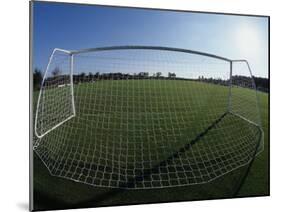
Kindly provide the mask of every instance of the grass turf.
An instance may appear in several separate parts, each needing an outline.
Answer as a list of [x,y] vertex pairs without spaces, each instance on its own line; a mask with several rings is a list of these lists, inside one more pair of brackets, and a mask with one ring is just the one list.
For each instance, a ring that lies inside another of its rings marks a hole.
[[[94,110],[85,111],[85,107],[77,107],[77,112],[83,120],[80,124],[85,126],[93,124],[92,118],[96,118],[95,130],[105,130],[96,142],[108,141],[109,146],[111,141],[103,136],[111,133],[111,139],[115,138],[118,131],[114,132],[110,129],[121,129],[125,126],[119,126],[120,121],[136,132],[136,128],[145,132],[152,128],[156,134],[161,135],[165,132],[169,135],[170,125],[180,128],[186,128],[185,137],[193,137],[209,125],[214,119],[220,115],[227,106],[227,101],[222,101],[227,98],[228,92],[226,92],[227,87],[194,82],[178,81],[171,82],[160,80],[156,81],[140,80],[132,85],[130,81],[125,81],[121,83],[117,81],[102,81],[93,91],[94,85],[85,84],[75,85],[75,101],[83,104],[87,101],[89,108],[94,105]],[[205,199],[232,197],[234,187],[232,181],[240,179],[241,174],[245,173],[245,167],[237,170],[206,184],[173,188],[142,190],[125,190],[94,187],[56,177],[52,177],[39,159],[35,154],[34,159],[34,177],[35,209],[49,209],[87,207],[91,207],[105,205],[130,204]],[[265,134],[265,149],[256,159],[243,187],[238,196],[268,195],[268,168],[267,164],[268,148],[268,102],[267,94],[259,93],[261,108],[262,122]],[[233,92],[247,99],[252,91],[245,89]],[[172,119],[177,115],[187,118],[176,126],[177,120]],[[167,144],[169,137],[154,138]],[[138,122],[131,123],[128,117],[133,115]],[[175,150],[181,147],[184,140],[177,145],[171,146]],[[82,127],[80,132],[75,131],[77,137],[84,132]],[[184,111],[179,114],[171,114],[171,111]],[[34,104],[38,95],[34,92]],[[165,158],[169,154],[164,154],[160,157]],[[130,107],[123,104],[131,102]],[[89,113],[95,116],[89,119]],[[140,136],[141,142],[145,137]],[[188,108],[197,108],[192,111]],[[124,136],[130,136],[127,132]],[[95,91],[95,98],[92,97]],[[124,122],[123,118],[129,121]],[[147,138],[146,142],[151,142]]]

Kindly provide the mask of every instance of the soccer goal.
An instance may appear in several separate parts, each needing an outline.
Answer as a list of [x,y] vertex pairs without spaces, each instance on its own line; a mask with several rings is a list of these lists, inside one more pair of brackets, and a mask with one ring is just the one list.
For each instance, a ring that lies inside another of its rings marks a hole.
[[116,46],[112,47],[96,48],[73,51],[54,49],[45,72],[40,91],[35,91],[35,101],[34,140],[33,144],[34,150],[49,170],[49,174],[100,187],[108,187],[134,189],[159,188],[207,183],[252,162],[257,154],[263,150],[263,137],[256,89],[249,64],[246,60],[234,60],[211,54],[184,49],[149,46]]

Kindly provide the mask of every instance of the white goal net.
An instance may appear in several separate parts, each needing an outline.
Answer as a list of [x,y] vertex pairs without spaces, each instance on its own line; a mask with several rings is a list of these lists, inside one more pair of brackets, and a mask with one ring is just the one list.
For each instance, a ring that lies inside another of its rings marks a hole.
[[35,118],[34,150],[44,163],[52,175],[58,176],[99,187],[108,187],[137,189],[192,185],[211,181],[251,162],[257,153],[263,149],[261,124],[255,84],[247,61],[234,61],[218,56],[188,50],[160,47],[122,46],[76,51],[54,50],[49,62],[40,91],[34,91],[37,104]]

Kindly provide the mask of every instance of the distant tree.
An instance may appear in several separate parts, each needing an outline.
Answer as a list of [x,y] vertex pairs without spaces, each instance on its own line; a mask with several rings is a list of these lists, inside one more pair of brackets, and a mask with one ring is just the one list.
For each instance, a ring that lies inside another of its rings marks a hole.
[[168,78],[175,78],[176,76],[176,74],[174,73],[169,72],[168,74]]
[[132,79],[137,79],[138,77],[137,78],[137,73],[133,73]]
[[59,67],[55,67],[53,71],[52,70],[52,75],[55,77],[59,75],[60,73],[61,75],[61,69],[60,71]]
[[88,75],[89,80],[92,81],[94,78],[94,76],[92,72],[89,72]]
[[94,76],[96,79],[99,78],[100,74],[99,72],[96,72]]
[[79,79],[80,82],[84,82],[86,79],[86,74],[83,72],[78,75]]
[[111,78],[115,80],[122,79],[124,78],[124,75],[120,72],[116,73],[112,73],[111,75]]
[[139,71],[138,76],[142,78],[146,78],[149,77],[149,73],[147,72],[140,72]]
[[204,80],[204,76],[203,75],[198,77],[199,81],[203,81]]
[[38,89],[40,89],[40,86],[42,82],[43,76],[41,70],[37,68],[36,67],[33,73],[33,86],[35,90]]
[[161,72],[157,72],[156,75],[156,77],[159,77],[163,74]]

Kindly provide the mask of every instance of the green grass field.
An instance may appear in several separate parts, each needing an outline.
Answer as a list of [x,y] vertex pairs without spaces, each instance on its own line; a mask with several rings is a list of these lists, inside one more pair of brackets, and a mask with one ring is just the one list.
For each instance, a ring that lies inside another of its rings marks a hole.
[[[59,161],[68,164],[74,161],[87,161],[87,155],[95,155],[94,146],[103,147],[105,142],[109,148],[103,157],[108,159],[111,154],[112,160],[108,162],[112,167],[117,166],[115,155],[124,155],[117,160],[129,161],[126,166],[120,168],[128,169],[135,166],[141,161],[152,161],[148,166],[154,165],[163,160],[186,144],[190,142],[224,112],[227,108],[228,87],[188,81],[150,80],[138,80],[117,81],[102,81],[95,83],[83,83],[75,86],[75,99],[77,116],[49,134],[45,142],[50,142],[55,148],[48,152],[51,159],[55,159],[56,155],[70,154]],[[39,157],[34,154],[34,183],[35,209],[51,209],[85,207],[90,207],[106,205],[134,204],[143,203],[222,198],[233,197],[233,194],[246,170],[247,166],[236,170],[205,184],[144,190],[127,190],[97,187],[84,184],[57,177],[51,176]],[[268,177],[268,95],[264,93],[258,93],[260,104],[262,123],[264,134],[264,151],[257,156],[243,186],[238,194],[240,196],[269,195]],[[225,118],[221,125],[227,126],[223,132],[214,130],[206,136],[208,141],[223,142],[224,136],[233,141],[233,146],[240,134],[250,127],[238,118]],[[253,105],[253,91],[248,89],[233,89],[233,110],[247,116],[254,121],[254,109],[248,105]],[[72,172],[65,171],[58,166],[53,169],[54,174],[66,176]],[[114,185],[114,176],[110,177],[112,185],[107,180],[94,182],[103,186]],[[81,154],[71,156],[71,147],[76,147]],[[81,176],[70,175],[86,183],[90,180]],[[38,92],[34,92],[34,104],[37,103]],[[116,148],[116,138],[121,138],[119,142],[120,148]],[[169,151],[160,151],[160,147],[168,147]],[[103,163],[96,158],[91,161],[97,163]],[[217,132],[221,132],[220,136],[213,137]],[[218,150],[222,153],[226,150],[222,148]],[[56,139],[59,135],[65,140]],[[136,154],[141,149],[142,154]],[[175,141],[171,146],[171,140]],[[158,155],[154,159],[153,155]]]

